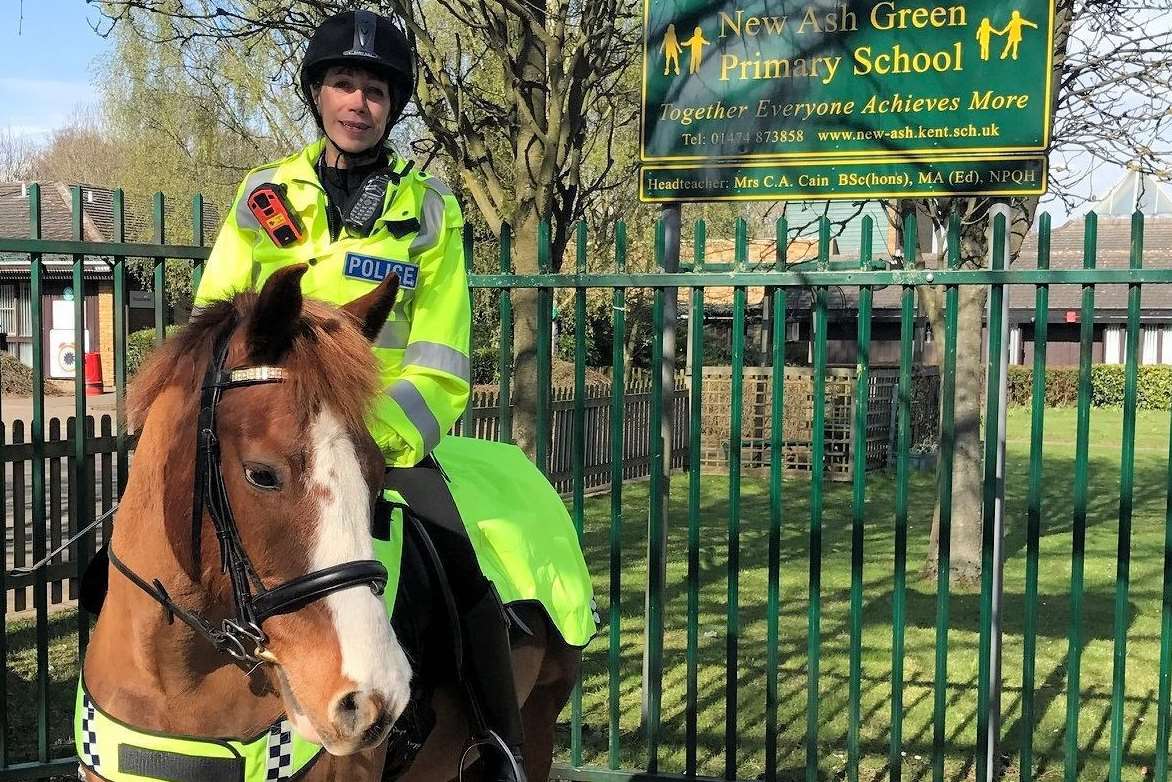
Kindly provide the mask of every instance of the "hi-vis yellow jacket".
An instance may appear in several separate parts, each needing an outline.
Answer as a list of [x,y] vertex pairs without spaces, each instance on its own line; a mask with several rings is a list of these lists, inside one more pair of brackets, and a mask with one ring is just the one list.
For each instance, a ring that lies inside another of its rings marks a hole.
[[[367,238],[352,234],[343,226],[338,240],[331,240],[326,211],[326,196],[314,168],[324,146],[324,139],[285,159],[250,171],[212,248],[195,300],[197,308],[244,290],[258,290],[275,270],[292,263],[310,264],[301,282],[304,295],[341,305],[367,292],[393,269],[400,275],[399,298],[374,347],[385,392],[378,398],[368,418],[368,426],[390,466],[412,466],[427,456],[464,410],[469,396],[469,349],[470,303],[462,240],[463,219],[458,203],[446,186],[426,173],[408,170],[399,182],[388,184],[382,215]],[[265,181],[286,185],[288,201],[305,225],[305,239],[284,249],[274,245],[245,203],[254,188]],[[391,167],[400,174],[409,166],[397,157]]]

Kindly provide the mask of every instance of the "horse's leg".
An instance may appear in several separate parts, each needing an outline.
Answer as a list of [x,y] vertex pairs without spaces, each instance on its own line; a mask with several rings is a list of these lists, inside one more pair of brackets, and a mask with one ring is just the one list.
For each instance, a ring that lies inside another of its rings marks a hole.
[[[436,715],[436,725],[412,766],[400,778],[399,782],[443,782],[456,779],[460,757],[471,736],[471,728],[466,717],[464,695],[454,685],[437,688],[432,699]],[[539,683],[543,673],[549,678],[547,661],[549,644],[556,634],[549,632],[543,609],[520,606],[517,613],[534,634],[520,639],[513,647],[514,676],[519,702],[526,703]],[[464,774],[464,782],[473,782],[479,778],[473,767]],[[526,732],[526,756],[530,744],[527,723],[524,723]],[[479,756],[474,751],[468,754],[471,761]],[[525,720],[525,712],[523,707],[521,719]],[[556,711],[551,721],[556,719]]]
[[554,751],[556,720],[567,702],[573,688],[574,680],[556,682],[535,687],[522,711],[523,726],[525,733],[525,769],[529,782],[545,782],[549,779]]
[[432,697],[432,705],[435,712],[436,722],[434,728],[412,764],[397,782],[440,782],[456,778],[460,756],[466,744],[470,731],[465,712],[463,695],[453,686],[443,686],[436,689]]
[[549,779],[554,751],[556,720],[568,701],[578,676],[581,662],[581,651],[564,643],[558,634],[550,632],[542,666],[534,686],[523,706],[522,715],[525,743],[526,774],[530,782],[545,782]]

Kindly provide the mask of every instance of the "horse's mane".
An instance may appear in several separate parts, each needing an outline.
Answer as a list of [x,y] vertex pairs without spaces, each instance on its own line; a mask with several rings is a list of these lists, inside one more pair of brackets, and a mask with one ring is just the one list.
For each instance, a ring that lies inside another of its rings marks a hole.
[[[281,363],[290,373],[285,383],[293,390],[298,408],[308,412],[327,406],[350,427],[361,427],[366,413],[379,390],[377,366],[370,346],[348,314],[318,302],[305,300],[291,349]],[[200,385],[216,344],[222,336],[247,326],[256,309],[258,294],[246,292],[227,300],[214,302],[194,316],[189,324],[156,348],[130,384],[127,403],[129,421],[135,432],[140,430],[152,405],[164,389],[175,386],[185,389],[192,409],[198,405]]]

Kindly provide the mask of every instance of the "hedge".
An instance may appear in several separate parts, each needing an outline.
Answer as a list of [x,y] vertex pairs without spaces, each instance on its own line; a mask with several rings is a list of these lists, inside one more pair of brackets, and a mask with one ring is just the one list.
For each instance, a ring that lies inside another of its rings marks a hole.
[[[129,333],[127,340],[127,377],[133,376],[155,346],[155,328],[148,328]],[[180,325],[166,326],[165,334],[168,338],[183,327]]]
[[[1137,406],[1141,409],[1168,410],[1172,405],[1172,366],[1160,365],[1138,366]],[[1098,407],[1122,407],[1125,393],[1125,365],[1096,365],[1091,367],[1091,405]],[[1079,370],[1075,367],[1047,368],[1045,383],[1045,402],[1047,407],[1072,407],[1077,404]],[[1033,371],[1031,367],[1010,366],[1007,381],[1010,404],[1014,406],[1028,406],[1032,400]]]

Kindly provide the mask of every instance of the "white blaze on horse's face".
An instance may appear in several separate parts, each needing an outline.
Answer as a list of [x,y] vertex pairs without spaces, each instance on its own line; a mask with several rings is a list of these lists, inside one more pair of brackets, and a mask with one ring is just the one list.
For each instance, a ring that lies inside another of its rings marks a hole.
[[[411,668],[392,629],[382,597],[363,587],[332,592],[323,601],[333,621],[336,640],[341,652],[340,689],[331,696],[324,725],[317,725],[304,714],[291,714],[299,731],[339,755],[381,742],[409,701]],[[351,562],[374,559],[371,531],[370,491],[350,435],[335,414],[323,409],[310,426],[309,492],[319,498],[317,537],[310,549],[309,571],[316,571]]]

